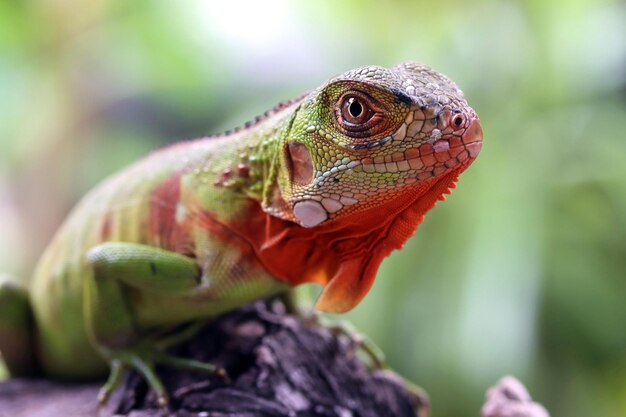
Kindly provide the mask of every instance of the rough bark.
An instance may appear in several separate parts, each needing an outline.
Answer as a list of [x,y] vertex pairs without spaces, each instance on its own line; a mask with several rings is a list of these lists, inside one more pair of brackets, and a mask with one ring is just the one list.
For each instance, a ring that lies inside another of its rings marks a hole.
[[487,392],[485,404],[483,406],[481,412],[481,417],[549,417],[549,413],[541,404],[534,402],[523,384],[518,380],[511,376],[505,376],[495,386],[490,388]]
[[[234,382],[228,384],[217,378],[164,368],[158,370],[171,396],[170,410],[166,414],[157,406],[155,399],[143,380],[133,373],[128,374],[101,414],[134,417],[150,417],[168,415],[180,417],[381,417],[426,417],[428,412],[427,400],[408,391],[400,377],[389,371],[371,371],[355,354],[355,346],[348,338],[335,334],[326,328],[310,325],[284,312],[281,304],[259,302],[224,316],[207,326],[195,337],[175,350],[174,354],[211,362],[226,368]],[[96,396],[102,382],[90,384],[67,384],[46,380],[13,379],[0,384],[0,417],[89,417],[97,414]],[[550,417],[540,404],[533,401],[523,385],[513,377],[506,377],[488,391],[481,415],[485,417]]]
[[[224,316],[204,328],[197,336],[174,351],[176,355],[207,361],[226,368],[233,381],[229,385],[218,378],[165,368],[158,370],[171,396],[170,415],[180,416],[225,417],[306,417],[354,416],[423,417],[424,413],[417,411],[418,398],[406,390],[400,377],[388,371],[371,371],[355,354],[355,347],[348,338],[336,334],[323,327],[309,325],[294,317],[285,314],[281,304],[259,302]],[[0,416],[22,417],[92,416],[96,414],[96,395],[100,384],[69,385],[45,380],[11,380],[0,385]],[[143,380],[133,373],[129,373],[121,386],[111,398],[103,414],[138,417],[159,416],[164,414],[158,407],[154,397]]]

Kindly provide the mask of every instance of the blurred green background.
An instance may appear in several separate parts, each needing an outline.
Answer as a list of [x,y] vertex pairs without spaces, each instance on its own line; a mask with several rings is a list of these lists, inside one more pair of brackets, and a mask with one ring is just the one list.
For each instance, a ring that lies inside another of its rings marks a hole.
[[72,205],[96,182],[153,149],[173,141],[215,133],[240,124],[275,104],[352,67],[373,64],[389,66],[409,59],[425,63],[454,78],[482,119],[486,139],[483,151],[448,201],[431,212],[414,238],[385,262],[371,293],[348,317],[384,349],[392,366],[430,392],[435,417],[478,416],[485,389],[505,373],[519,376],[555,416],[624,417],[626,410],[626,2],[614,0],[408,1],[392,2],[184,1],[64,0],[0,1],[0,270],[28,278],[38,256]]

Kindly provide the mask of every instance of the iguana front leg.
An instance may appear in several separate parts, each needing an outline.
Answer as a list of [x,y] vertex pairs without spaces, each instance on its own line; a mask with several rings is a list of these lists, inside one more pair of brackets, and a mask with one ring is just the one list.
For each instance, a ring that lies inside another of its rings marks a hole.
[[[126,286],[142,292],[152,292],[176,298],[189,293],[197,287],[201,272],[196,262],[191,258],[161,249],[139,244],[110,242],[95,247],[88,252],[87,257],[93,272],[93,279],[86,284],[85,289],[84,305],[88,331],[95,346],[104,357],[108,359],[111,369],[110,375],[98,398],[102,404],[119,383],[124,369],[132,368],[142,375],[157,395],[160,405],[167,405],[167,394],[160,380],[154,370],[154,365],[159,364],[196,371],[212,373],[225,376],[225,371],[210,364],[168,356],[160,350],[180,340],[180,334],[173,339],[164,339],[142,335],[136,324],[128,300]],[[194,332],[186,332],[188,337]]]

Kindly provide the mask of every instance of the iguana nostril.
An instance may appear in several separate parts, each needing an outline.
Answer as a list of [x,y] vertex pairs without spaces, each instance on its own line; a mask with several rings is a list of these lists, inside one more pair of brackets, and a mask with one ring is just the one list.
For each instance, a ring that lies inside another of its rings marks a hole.
[[455,114],[452,118],[452,125],[457,128],[459,128],[463,126],[465,122],[465,117],[461,114]]

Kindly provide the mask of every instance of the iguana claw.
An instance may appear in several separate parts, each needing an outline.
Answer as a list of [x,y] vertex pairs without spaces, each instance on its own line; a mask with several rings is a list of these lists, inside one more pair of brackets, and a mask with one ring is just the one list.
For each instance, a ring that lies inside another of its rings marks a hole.
[[230,379],[226,370],[209,363],[171,356],[156,349],[142,345],[130,349],[118,350],[107,354],[110,358],[110,366],[111,370],[107,381],[100,391],[98,397],[100,407],[105,406],[111,394],[121,384],[123,372],[127,369],[131,369],[137,372],[145,379],[149,386],[156,394],[159,407],[166,409],[169,403],[169,397],[161,380],[155,372],[155,365],[164,365],[175,369],[184,370],[215,375],[223,379],[225,383],[230,383]]

